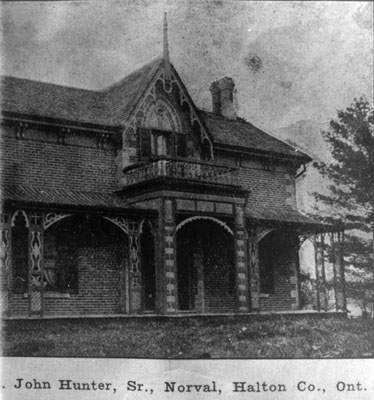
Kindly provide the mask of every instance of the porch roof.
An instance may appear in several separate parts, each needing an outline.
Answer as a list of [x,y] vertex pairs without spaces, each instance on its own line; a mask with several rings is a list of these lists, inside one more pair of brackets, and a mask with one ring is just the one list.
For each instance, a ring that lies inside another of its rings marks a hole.
[[5,185],[1,187],[1,202],[12,203],[27,203],[31,205],[46,205],[50,206],[55,205],[71,207],[88,207],[123,210],[130,208],[117,194],[108,192],[94,192],[82,191],[59,188],[50,188],[19,185]]
[[250,206],[246,208],[246,217],[250,219],[264,222],[268,224],[284,224],[302,228],[304,230],[318,232],[334,231],[338,228],[330,224],[326,224],[316,221],[309,217],[294,209],[289,208],[271,207],[263,207],[259,205],[254,206]]

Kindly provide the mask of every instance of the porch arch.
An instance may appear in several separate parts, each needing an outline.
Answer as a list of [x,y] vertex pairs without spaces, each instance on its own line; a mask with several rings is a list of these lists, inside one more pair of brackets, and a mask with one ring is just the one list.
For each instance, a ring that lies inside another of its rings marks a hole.
[[203,313],[208,312],[236,312],[236,280],[235,257],[235,240],[231,229],[224,223],[214,218],[206,217],[207,218],[191,217],[179,224],[177,229],[176,240],[178,301],[180,310]]
[[11,220],[11,227],[14,227],[16,217],[20,214],[24,216],[26,227],[29,228],[30,226],[29,219],[26,212],[23,210],[16,210],[13,214]]
[[208,216],[193,216],[184,220],[178,224],[176,228],[176,232],[177,232],[184,226],[189,223],[200,220],[208,220],[216,223],[222,227],[234,237],[234,233],[232,229],[224,222],[216,218]]

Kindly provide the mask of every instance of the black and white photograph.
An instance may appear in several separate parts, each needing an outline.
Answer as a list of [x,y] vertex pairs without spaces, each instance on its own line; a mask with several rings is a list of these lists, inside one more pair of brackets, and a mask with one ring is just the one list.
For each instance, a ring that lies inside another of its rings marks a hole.
[[[374,125],[373,102],[373,2],[188,0],[100,1],[5,1],[1,3],[1,348],[2,362],[37,361],[48,357],[49,361],[130,359],[179,361],[238,360],[342,360],[369,362],[374,360]],[[16,375],[5,398],[20,398],[22,389],[48,389],[46,383]],[[372,399],[368,383],[338,381],[334,388],[342,400],[347,390]],[[235,382],[236,392],[284,392],[282,384]],[[80,384],[68,379],[60,381],[60,390],[112,391],[110,383]],[[141,396],[142,384],[130,379],[124,388]],[[169,383],[169,392],[192,392],[197,388]],[[200,390],[220,395],[219,382],[212,381]],[[296,384],[300,393],[313,392],[309,383]]]

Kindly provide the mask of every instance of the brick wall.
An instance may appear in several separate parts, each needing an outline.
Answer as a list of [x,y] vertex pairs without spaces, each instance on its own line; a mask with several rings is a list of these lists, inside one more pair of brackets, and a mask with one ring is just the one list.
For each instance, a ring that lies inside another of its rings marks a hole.
[[239,180],[244,187],[250,191],[250,194],[248,200],[248,207],[259,205],[262,207],[289,207],[296,206],[295,202],[292,199],[292,192],[291,188],[293,184],[288,174],[280,172],[273,172],[257,169],[241,168],[239,172]]
[[[116,166],[115,162],[116,152],[115,148],[98,149],[94,138],[82,137],[81,144],[57,144],[57,134],[52,131],[48,137],[50,141],[35,140],[41,133],[36,131],[29,131],[25,139],[15,139],[15,128],[3,127],[2,150],[2,168],[3,182],[9,184],[15,184],[39,187],[60,188],[87,191],[109,191],[116,187]],[[80,142],[75,135],[74,143]]]
[[44,311],[46,315],[63,314],[76,314],[80,315],[89,314],[115,314],[120,312],[119,289],[120,272],[114,254],[113,248],[109,247],[84,247],[79,249],[78,257],[79,267],[79,294],[70,294],[70,298],[65,299],[55,298],[48,298],[44,299]]
[[[67,296],[45,292],[44,300],[44,315],[64,315],[68,316],[75,315],[98,315],[102,314],[107,315],[120,313],[120,270],[117,264],[115,253],[119,250],[112,246],[99,247],[95,246],[81,247],[78,250],[79,270],[78,268],[79,282],[79,289],[77,294],[72,293]],[[28,300],[27,295],[13,293],[11,297],[10,307],[12,316],[26,316],[28,312]]]
[[221,312],[236,312],[235,275],[233,271],[234,267],[233,265],[223,266],[211,265],[207,264],[204,269],[205,306],[206,312],[210,313]]
[[277,311],[294,310],[298,308],[296,271],[298,263],[298,254],[297,252],[290,242],[284,241],[288,244],[281,245],[282,251],[275,253],[274,249],[274,255],[277,261],[274,267],[274,293],[268,294],[260,294],[260,311]]

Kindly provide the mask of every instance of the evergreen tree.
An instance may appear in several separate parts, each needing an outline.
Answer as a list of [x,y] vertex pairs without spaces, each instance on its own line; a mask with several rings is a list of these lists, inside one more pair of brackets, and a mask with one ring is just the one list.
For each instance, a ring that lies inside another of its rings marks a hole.
[[346,110],[338,111],[336,120],[331,120],[329,129],[322,132],[331,152],[332,163],[318,162],[313,164],[329,183],[329,190],[328,194],[314,193],[315,199],[328,207],[331,212],[328,217],[323,218],[324,222],[333,223],[340,220],[350,228],[347,233],[344,248],[346,261],[349,266],[347,270],[347,295],[361,301],[362,310],[366,311],[367,300],[364,295],[369,293],[374,303],[373,286],[374,262],[374,115],[373,110],[366,98],[362,97],[353,102]]

